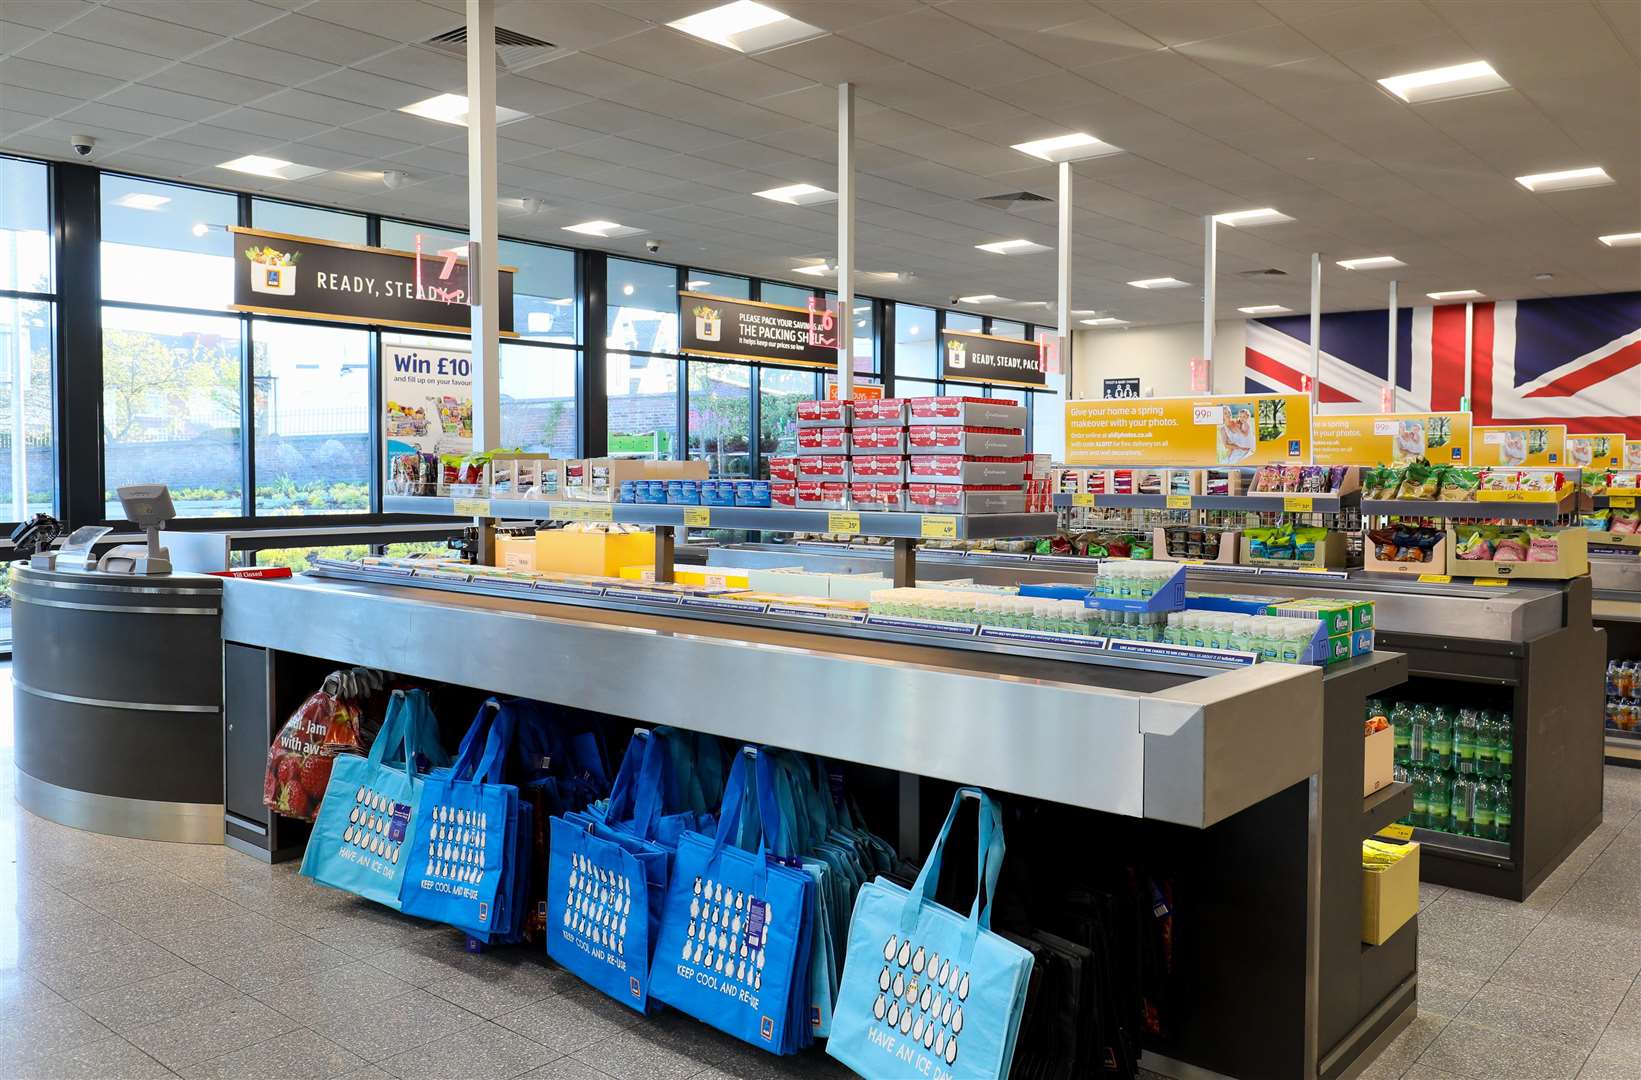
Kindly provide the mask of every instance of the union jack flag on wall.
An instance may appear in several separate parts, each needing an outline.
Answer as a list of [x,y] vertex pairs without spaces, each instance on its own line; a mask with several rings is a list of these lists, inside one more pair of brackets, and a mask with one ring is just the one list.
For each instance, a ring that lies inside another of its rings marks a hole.
[[[1468,389],[1475,424],[1564,423],[1570,432],[1620,432],[1641,440],[1641,292],[1568,297],[1476,303],[1469,339],[1471,358],[1466,386],[1466,305],[1460,304],[1400,309],[1397,322],[1396,405],[1402,411],[1456,411]],[[1323,314],[1319,396],[1321,413],[1378,412],[1387,369],[1388,316],[1386,311]],[[1246,391],[1253,393],[1304,390],[1309,372],[1309,320],[1305,315],[1248,321],[1245,360]]]

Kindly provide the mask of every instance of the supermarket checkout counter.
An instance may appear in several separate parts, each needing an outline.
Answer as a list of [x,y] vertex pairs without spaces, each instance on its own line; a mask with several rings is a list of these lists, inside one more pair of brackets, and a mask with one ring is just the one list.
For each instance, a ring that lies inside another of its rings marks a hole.
[[20,561],[11,565],[16,798],[30,812],[63,824],[95,832],[169,842],[222,843],[224,834],[221,627],[222,579],[210,576],[178,573],[150,576],[38,569]]
[[[1517,900],[1526,898],[1600,823],[1602,811],[1602,694],[1608,645],[1595,621],[1594,605],[1620,602],[1595,599],[1591,584],[1627,582],[1641,599],[1641,564],[1629,565],[1624,578],[1592,556],[1592,576],[1563,581],[1514,581],[1498,586],[1474,585],[1462,579],[1430,584],[1404,576],[1355,570],[1321,574],[1193,565],[1187,581],[1191,591],[1286,598],[1329,594],[1374,601],[1378,648],[1407,656],[1408,681],[1391,695],[1509,711],[1514,721],[1513,835],[1508,843],[1421,829],[1414,834],[1424,845],[1420,870],[1424,880]],[[1095,580],[1097,559],[925,551],[918,564],[925,580],[967,578],[983,584]],[[800,565],[813,570],[880,572],[886,556],[871,545],[796,542],[685,548],[679,558],[727,567]],[[1641,657],[1641,641],[1631,637],[1632,656]],[[1641,605],[1619,609],[1641,618]]]
[[[1386,653],[1360,657],[1325,676],[1316,668],[1263,664],[1240,668],[918,635],[721,611],[692,610],[606,596],[580,598],[441,575],[392,578],[332,563],[288,583],[228,581],[224,596],[229,842],[284,856],[278,822],[265,838],[235,823],[260,811],[262,759],[272,731],[329,665],[360,664],[484,691],[531,696],[608,714],[808,752],[898,775],[901,849],[920,852],[933,823],[918,813],[920,781],[976,784],[1016,796],[1059,804],[1077,818],[1068,834],[1108,852],[1118,836],[1148,853],[1169,852],[1186,894],[1197,897],[1179,981],[1189,1022],[1171,1043],[1148,1050],[1148,1066],[1180,1076],[1198,1068],[1236,1076],[1338,1077],[1412,1020],[1416,991],[1417,917],[1379,947],[1360,944],[1360,840],[1411,808],[1406,784],[1362,799],[1362,699],[1405,679],[1406,660]],[[1325,761],[1337,767],[1339,781],[1324,786]]]

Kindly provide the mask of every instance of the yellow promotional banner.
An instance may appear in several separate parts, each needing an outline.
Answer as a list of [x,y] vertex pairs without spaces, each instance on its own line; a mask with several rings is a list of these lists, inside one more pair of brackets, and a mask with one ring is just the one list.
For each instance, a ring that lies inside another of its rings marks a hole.
[[1624,452],[1624,436],[1620,433],[1595,433],[1587,434],[1567,435],[1565,439],[1566,451],[1566,464],[1576,467],[1594,469],[1622,467]]
[[1469,464],[1472,429],[1470,412],[1439,413],[1338,415],[1320,415],[1312,418],[1312,459],[1316,465],[1365,465],[1398,464],[1424,457],[1434,464]]
[[1310,463],[1311,416],[1309,395],[1302,394],[1277,395],[1229,395],[1144,399],[1069,400],[1065,406],[1068,465],[1214,466]]
[[1624,445],[1623,470],[1641,470],[1641,441],[1635,440],[1628,440]]
[[1536,467],[1566,465],[1566,429],[1564,425],[1546,426],[1476,426],[1473,431],[1472,464],[1478,466],[1511,466]]

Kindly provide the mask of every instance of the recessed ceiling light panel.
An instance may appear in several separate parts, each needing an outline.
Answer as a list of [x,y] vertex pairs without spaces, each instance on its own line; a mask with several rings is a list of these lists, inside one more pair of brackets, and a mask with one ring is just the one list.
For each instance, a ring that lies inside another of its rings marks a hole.
[[827,276],[835,271],[825,261],[794,268],[794,272],[810,276]]
[[299,180],[323,173],[325,169],[307,166],[280,159],[258,155],[247,155],[221,164],[218,168],[269,178],[288,180]]
[[640,234],[646,230],[624,226],[614,222],[602,220],[594,220],[563,227],[564,231],[569,231],[602,239],[620,238]]
[[1578,189],[1613,184],[1614,180],[1599,165],[1516,177],[1516,182],[1528,190],[1537,193]]
[[1173,277],[1158,277],[1160,278],[1142,279],[1126,282],[1132,287],[1149,290],[1178,288],[1187,287],[1189,283]]
[[1237,308],[1240,313],[1256,316],[1291,313],[1292,309],[1281,305],[1269,304]]
[[1599,242],[1610,247],[1620,247],[1641,246],[1641,231],[1606,235],[1598,237]]
[[[402,107],[400,111],[438,122],[459,126],[467,126],[469,106],[467,96],[454,94],[442,94]],[[497,105],[495,109],[497,126],[525,118],[529,114]]]
[[1215,222],[1233,227],[1244,227],[1289,222],[1295,219],[1275,209],[1267,207],[1219,214],[1214,216]]
[[1393,256],[1381,255],[1382,256],[1362,257],[1337,261],[1337,266],[1349,270],[1384,269],[1389,268],[1404,267],[1405,263]]
[[1081,324],[1092,327],[1107,327],[1124,326],[1129,325],[1128,321],[1119,318],[1111,317],[1100,317],[1080,320]]
[[1437,301],[1448,301],[1480,299],[1484,297],[1483,293],[1474,289],[1456,290],[1432,292],[1426,294],[1428,298]]
[[749,0],[737,0],[667,23],[674,29],[741,53],[754,53],[776,48],[826,34],[825,30],[790,17],[766,5]]
[[972,304],[995,302],[1010,302],[1008,298],[1000,296],[996,294],[987,293],[960,297],[958,299],[959,303]]
[[1047,246],[1024,239],[1013,239],[1004,241],[975,245],[977,249],[991,253],[1007,255],[1036,253],[1052,250]]
[[1107,143],[1090,134],[1079,132],[1015,144],[1011,148],[1049,162],[1075,161],[1107,156],[1123,152],[1121,148]]
[[1410,73],[1379,79],[1378,83],[1391,93],[1405,102],[1412,104],[1489,92],[1508,88],[1509,84],[1485,61],[1474,61],[1468,63]]
[[762,198],[792,205],[806,206],[834,202],[837,198],[836,193],[807,183],[799,183],[753,193]]

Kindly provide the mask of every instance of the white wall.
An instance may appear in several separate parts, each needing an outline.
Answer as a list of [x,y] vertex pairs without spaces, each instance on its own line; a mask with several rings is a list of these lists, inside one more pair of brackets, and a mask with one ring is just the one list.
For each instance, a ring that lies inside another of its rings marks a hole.
[[[1076,331],[1074,342],[1075,398],[1101,398],[1103,378],[1140,377],[1142,395],[1162,397],[1191,394],[1189,360],[1202,352],[1202,327],[1201,322],[1154,327]],[[1213,392],[1224,394],[1244,393],[1245,320],[1219,320],[1214,344]]]

